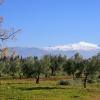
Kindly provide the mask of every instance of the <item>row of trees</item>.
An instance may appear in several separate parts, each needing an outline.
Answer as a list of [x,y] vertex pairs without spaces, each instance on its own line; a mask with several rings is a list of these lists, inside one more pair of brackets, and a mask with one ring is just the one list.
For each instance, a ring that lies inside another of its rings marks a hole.
[[12,55],[11,57],[1,56],[0,61],[0,76],[7,76],[18,77],[21,79],[22,77],[27,78],[34,78],[36,79],[36,83],[39,83],[40,76],[44,76],[46,77],[53,76],[57,76],[59,72],[60,75],[68,75],[75,79],[81,78],[82,79],[84,83],[84,87],[86,88],[86,84],[87,80],[93,78],[94,76],[97,77],[100,75],[100,54],[97,54],[97,55],[87,59],[83,59],[83,57],[78,53],[76,53],[73,57],[69,58],[68,58],[64,56],[59,55],[59,56],[46,55],[41,58],[35,57],[30,57],[24,58],[17,56]]

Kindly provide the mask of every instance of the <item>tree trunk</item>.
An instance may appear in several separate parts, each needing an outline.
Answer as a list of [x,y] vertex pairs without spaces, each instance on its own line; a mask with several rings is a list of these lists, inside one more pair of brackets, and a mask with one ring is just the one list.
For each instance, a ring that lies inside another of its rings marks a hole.
[[84,79],[84,88],[86,88],[87,83],[87,79],[88,75],[86,75]]
[[2,76],[0,72],[0,78]]
[[54,71],[52,67],[51,70],[51,75],[54,76]]
[[47,76],[49,75],[45,74],[45,78],[49,77]]
[[51,68],[51,76],[56,76],[56,72],[54,68]]
[[75,74],[71,74],[73,75],[73,80],[75,80]]
[[13,72],[11,75],[13,79],[15,78],[15,74]]
[[39,84],[39,80],[40,78],[38,74],[38,77],[36,79],[36,84]]
[[22,79],[22,77],[23,76],[19,75],[19,79]]

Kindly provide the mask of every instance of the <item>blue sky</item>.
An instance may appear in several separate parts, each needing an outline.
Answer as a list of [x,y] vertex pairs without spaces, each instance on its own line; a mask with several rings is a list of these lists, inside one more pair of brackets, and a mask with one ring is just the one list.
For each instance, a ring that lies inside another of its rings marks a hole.
[[14,27],[17,29],[17,28],[21,28],[22,30],[17,36],[17,40],[13,41],[8,41],[7,45],[8,44],[10,46],[21,46],[28,47],[26,46],[41,47],[50,46],[61,45],[70,43],[74,43],[82,41],[85,41],[93,43],[100,44],[100,0],[5,0],[5,3],[1,6],[0,7],[0,15],[4,16],[4,20],[3,27],[7,28]]

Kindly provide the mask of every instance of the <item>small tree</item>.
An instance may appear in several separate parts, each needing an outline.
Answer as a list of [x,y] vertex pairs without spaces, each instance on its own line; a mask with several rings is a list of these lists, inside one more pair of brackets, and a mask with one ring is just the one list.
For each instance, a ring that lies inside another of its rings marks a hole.
[[25,77],[30,78],[31,78],[33,74],[33,70],[34,60],[32,57],[27,57],[29,58],[23,59],[21,66],[22,66],[21,69],[22,67],[22,72]]
[[50,66],[49,68],[50,64],[50,56],[48,55],[47,55],[43,56],[43,58],[41,60],[41,66],[43,67],[44,71],[43,72],[45,75],[45,77],[48,77],[50,73]]
[[39,82],[41,72],[42,74],[43,72],[43,67],[41,65],[41,61],[37,58],[39,57],[33,57],[35,58],[29,57],[28,58],[24,60],[22,68],[23,75],[27,77],[27,78],[31,78],[29,77],[33,78],[33,76],[36,80],[36,84],[40,83]]
[[57,56],[50,56],[50,62],[49,67],[51,70],[51,75],[54,76],[56,75],[56,72],[60,70],[61,62],[60,61],[60,57],[59,60]]
[[[14,64],[15,62],[12,63],[8,60],[10,59],[6,59],[6,55],[8,50],[8,48],[5,48],[3,44],[3,40],[4,41],[11,39],[14,39],[16,36],[16,32],[17,34],[20,30],[21,29],[15,30],[14,28],[8,29],[4,29],[2,26],[2,25],[4,18],[3,16],[0,16],[0,44],[1,42],[0,52],[2,56],[2,61],[4,65],[3,73],[4,72],[5,73],[9,73],[9,71],[11,71],[13,76],[15,73],[14,74],[15,70],[14,65],[16,64]],[[4,0],[0,0],[0,6],[3,4]],[[10,64],[11,66],[9,66]],[[13,66],[12,66],[12,65],[13,65]]]
[[13,77],[15,77],[15,74],[16,76],[19,71],[20,65],[19,59],[16,57],[17,58],[12,57],[10,59],[9,65],[10,64],[9,70],[9,74]]
[[91,57],[93,58],[89,59],[83,61],[84,66],[83,69],[84,67],[83,71],[84,79],[83,78],[84,88],[86,88],[88,78],[90,78],[95,75],[96,75],[96,74],[98,71],[99,67],[97,65],[97,61],[96,57]]
[[38,84],[39,83],[40,75],[43,71],[40,60],[39,61],[38,57],[34,57],[33,72],[33,74],[36,79],[36,84]]
[[70,59],[68,59],[63,65],[63,71],[67,73],[68,75],[72,75],[74,80],[75,77],[76,68],[75,70],[75,64],[74,60]]

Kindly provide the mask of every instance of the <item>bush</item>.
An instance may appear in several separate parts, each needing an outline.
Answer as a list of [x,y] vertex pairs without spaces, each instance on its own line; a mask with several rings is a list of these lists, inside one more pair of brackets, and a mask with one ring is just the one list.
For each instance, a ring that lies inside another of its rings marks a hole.
[[100,80],[100,75],[98,77]]
[[91,84],[97,82],[95,80],[89,79],[88,78],[87,83]]
[[100,79],[97,79],[97,82],[100,82]]
[[70,85],[70,82],[66,80],[61,80],[57,83],[60,85]]

